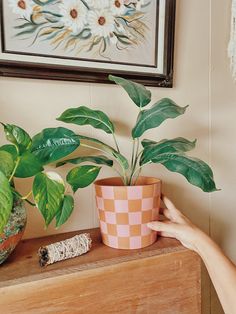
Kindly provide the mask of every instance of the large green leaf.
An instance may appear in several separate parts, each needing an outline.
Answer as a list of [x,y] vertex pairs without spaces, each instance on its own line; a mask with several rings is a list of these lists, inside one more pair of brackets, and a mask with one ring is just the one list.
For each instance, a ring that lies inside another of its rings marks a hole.
[[62,121],[66,123],[72,123],[78,125],[90,125],[97,129],[100,129],[104,131],[109,134],[114,133],[114,127],[112,123],[109,119],[107,115],[101,111],[97,110],[93,110],[85,106],[81,106],[77,108],[73,108],[69,109],[62,113],[62,115],[56,120]]
[[151,99],[151,92],[145,88],[146,87],[142,85],[126,79],[120,77],[109,75],[109,80],[113,81],[118,85],[122,86],[136,105],[140,108],[144,107],[150,103]]
[[106,152],[110,155],[114,156],[114,157],[122,166],[126,171],[129,167],[129,163],[125,156],[124,156],[116,151],[115,149],[99,140],[92,138],[86,136],[78,135],[80,139],[82,144],[85,143],[85,144],[91,142],[96,145],[92,147],[102,148],[101,149]]
[[106,156],[100,155],[98,156],[82,156],[77,158],[65,160],[60,162],[56,164],[57,167],[62,166],[68,163],[75,164],[79,164],[85,162],[89,162],[97,164],[105,165],[111,167],[113,166],[113,160],[108,159]]
[[206,163],[199,159],[187,156],[183,154],[177,153],[164,153],[153,159],[152,160],[153,163],[159,163],[165,166],[168,170],[182,174],[190,183],[200,188],[205,192],[212,192],[217,190],[215,184],[212,171],[210,167]]
[[31,139],[28,133],[21,128],[15,125],[7,124],[3,124],[7,140],[14,144],[18,149],[20,153],[24,152],[25,151],[30,147],[31,143]]
[[63,203],[61,210],[56,214],[56,225],[57,229],[59,227],[66,222],[71,215],[73,211],[74,207],[74,201],[73,197],[69,195],[65,195],[63,202]]
[[86,166],[80,166],[73,169],[69,172],[66,178],[67,181],[71,186],[74,192],[75,192],[80,188],[84,188],[91,184],[97,177],[100,171],[101,167],[94,166],[88,165],[84,165]]
[[59,127],[57,128],[49,128],[45,129],[40,133],[33,137],[31,150],[33,154],[37,157],[42,164],[47,164],[58,160],[67,156],[80,146],[80,141],[77,135],[72,131],[65,128]]
[[177,117],[180,115],[184,114],[185,111],[188,106],[184,107],[180,107],[174,103],[171,99],[165,98],[159,101],[153,105],[150,109],[141,111],[139,114],[136,124],[132,131],[132,134],[133,138],[137,138],[143,135],[143,134],[146,130],[151,129],[157,127],[163,122],[167,119],[172,119]]
[[24,178],[31,177],[44,170],[44,169],[41,164],[37,157],[35,155],[28,151],[28,152],[23,153],[20,157],[19,165],[18,166],[15,173],[15,177]]
[[8,145],[4,145],[0,147],[0,151],[5,151],[11,154],[12,158],[15,163],[16,160],[18,155],[17,150],[15,146],[10,144],[6,144]]
[[0,234],[1,234],[6,224],[7,223],[11,213],[13,204],[13,196],[11,190],[10,184],[8,181],[8,180],[4,174],[0,171]]
[[192,141],[192,142],[188,140],[181,137],[169,140],[163,140],[159,142],[150,141],[148,140],[143,140],[142,143],[143,147],[144,145],[144,150],[140,159],[140,165],[142,165],[150,161],[152,161],[152,159],[157,158],[159,154],[168,153],[173,153],[178,152],[183,153],[191,150],[195,148],[196,140]]
[[51,172],[45,173],[40,173],[36,175],[33,184],[33,194],[35,202],[38,208],[41,212],[45,221],[47,227],[59,211],[61,210],[63,202],[65,189],[64,183],[61,177],[57,173]]
[[14,162],[12,158],[12,155],[6,151],[0,150],[0,171],[4,173],[7,178],[9,178],[11,175],[13,171],[14,167]]

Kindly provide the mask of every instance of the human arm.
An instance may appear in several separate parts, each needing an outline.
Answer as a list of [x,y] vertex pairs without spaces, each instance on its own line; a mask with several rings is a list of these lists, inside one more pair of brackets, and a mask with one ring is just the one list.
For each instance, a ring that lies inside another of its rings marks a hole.
[[148,224],[148,227],[159,232],[163,236],[176,238],[186,247],[194,251],[200,255],[205,264],[224,310],[226,314],[236,314],[236,267],[224,254],[218,245],[207,235],[194,225],[191,222],[191,221],[182,214],[167,197],[163,196],[162,198],[167,208],[163,210],[163,214],[169,220],[163,221],[157,221]]

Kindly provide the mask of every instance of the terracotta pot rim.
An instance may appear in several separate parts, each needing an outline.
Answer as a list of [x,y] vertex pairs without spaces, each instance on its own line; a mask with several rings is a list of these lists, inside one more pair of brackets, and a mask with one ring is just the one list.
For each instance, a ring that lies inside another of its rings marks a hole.
[[[95,186],[106,186],[118,188],[130,188],[147,186],[151,186],[155,184],[161,183],[161,180],[155,177],[147,176],[140,176],[138,180],[145,181],[146,179],[146,183],[133,185],[129,186],[125,186],[123,183],[121,178],[119,177],[109,177],[97,180],[94,183]],[[110,184],[111,181],[116,181],[116,184]],[[151,182],[148,182],[149,181]]]

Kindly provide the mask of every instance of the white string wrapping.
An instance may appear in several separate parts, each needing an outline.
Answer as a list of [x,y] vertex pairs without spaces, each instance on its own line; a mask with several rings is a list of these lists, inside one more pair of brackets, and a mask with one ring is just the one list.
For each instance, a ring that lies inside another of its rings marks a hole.
[[52,264],[56,262],[79,256],[89,251],[91,247],[92,243],[91,239],[90,234],[86,233],[78,235],[77,235],[69,239],[51,244],[47,246],[39,248],[39,258],[42,259],[43,255],[46,254],[46,259],[44,264],[40,263],[43,266]]
[[228,47],[228,55],[230,59],[230,65],[232,73],[234,80],[236,80],[236,0],[232,0],[232,4],[231,29],[230,39]]

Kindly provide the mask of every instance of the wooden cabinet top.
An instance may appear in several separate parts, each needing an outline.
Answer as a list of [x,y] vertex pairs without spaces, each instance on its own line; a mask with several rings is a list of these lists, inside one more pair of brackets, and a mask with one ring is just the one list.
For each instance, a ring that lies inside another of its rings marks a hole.
[[[159,238],[155,244],[146,248],[138,250],[119,250],[110,248],[102,244],[99,229],[92,229],[88,230],[67,233],[29,240],[23,240],[5,263],[0,266],[0,288],[7,287],[34,281],[76,273],[78,272],[116,264],[154,256],[173,253],[181,251],[188,251],[179,242],[173,239]],[[83,232],[89,232],[93,241],[91,251],[86,254],[79,257],[56,263],[43,268],[39,266],[37,252],[40,246],[43,246],[72,237]]]

